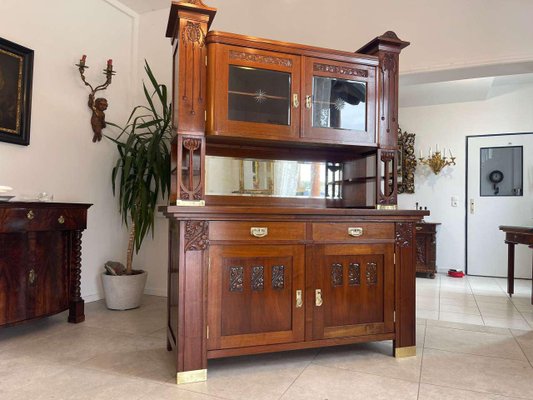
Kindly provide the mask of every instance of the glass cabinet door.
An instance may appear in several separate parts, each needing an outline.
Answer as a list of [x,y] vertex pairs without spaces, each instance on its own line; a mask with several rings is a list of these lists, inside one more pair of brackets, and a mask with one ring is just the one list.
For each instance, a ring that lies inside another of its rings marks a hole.
[[336,62],[337,61],[306,58],[305,65],[305,103],[303,136],[309,138],[360,144],[375,143],[375,69],[369,66]]
[[215,62],[210,62],[209,78],[216,88],[210,96],[208,127],[208,134],[235,136],[255,136],[262,139],[296,138],[299,134],[300,80],[300,57],[291,55],[224,45],[216,44],[210,50],[209,54],[215,57]]

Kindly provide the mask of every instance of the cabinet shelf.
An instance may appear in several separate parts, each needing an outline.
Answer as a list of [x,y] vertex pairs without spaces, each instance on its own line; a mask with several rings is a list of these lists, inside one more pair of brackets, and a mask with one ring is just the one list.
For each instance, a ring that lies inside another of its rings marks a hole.
[[261,95],[256,92],[245,92],[235,91],[229,90],[228,93],[230,94],[243,96],[247,96],[255,98],[260,98],[276,100],[282,100],[287,101],[290,99],[289,98],[282,96],[276,96],[264,94],[261,94]]

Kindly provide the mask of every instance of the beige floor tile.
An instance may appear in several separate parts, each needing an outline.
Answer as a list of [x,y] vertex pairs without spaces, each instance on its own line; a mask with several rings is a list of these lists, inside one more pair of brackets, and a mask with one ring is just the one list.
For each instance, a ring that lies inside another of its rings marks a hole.
[[501,327],[513,329],[518,329],[529,330],[533,329],[527,321],[522,318],[503,318],[487,317],[483,316],[484,322],[485,320],[485,325],[490,326]]
[[149,335],[165,327],[166,325],[166,303],[154,303],[132,310],[122,311],[108,310],[103,303],[99,302],[91,309],[87,310],[85,325],[90,327],[114,330],[121,333],[144,335]]
[[342,400],[393,399],[398,400],[417,399],[418,383],[350,371],[320,366],[314,364],[306,368],[281,398],[283,400],[321,400],[328,399]]
[[26,400],[30,399],[49,400],[58,400],[135,400],[139,399],[146,394],[157,389],[159,385],[143,381],[105,373],[73,367],[68,369],[63,372],[41,380],[33,385],[26,386],[10,394],[9,400]]
[[447,305],[460,306],[473,308],[477,308],[477,304],[474,298],[474,296],[463,296],[465,297],[455,298],[451,298],[441,297],[440,300],[440,305]]
[[439,299],[438,297],[434,297],[420,296],[417,295],[416,300],[416,305],[417,309],[430,310],[438,310],[439,308]]
[[219,400],[217,399],[224,400],[220,398],[199,393],[192,392],[184,390],[175,385],[175,387],[166,385],[164,386],[160,386],[155,389],[151,392],[144,396],[139,399],[142,400]]
[[414,382],[418,382],[420,377],[420,373],[424,335],[423,332],[417,334],[417,357],[398,358],[392,357],[392,344],[390,341],[384,342],[359,344],[355,345],[323,349],[312,363],[334,368],[356,371],[390,378],[394,378],[406,380]]
[[476,332],[481,332],[497,334],[502,335],[512,336],[511,331],[507,328],[492,327],[481,325],[466,324],[448,321],[440,321],[428,320],[427,326],[435,326],[451,328],[464,330]]
[[439,314],[439,320],[454,322],[466,323],[471,324],[483,325],[483,321],[480,315],[476,315],[459,313],[447,312],[442,312],[442,310]]
[[533,398],[533,369],[528,362],[523,361],[454,353],[431,349],[424,349],[421,382],[432,384],[476,391],[514,397]]
[[511,399],[513,398],[492,394],[475,392],[467,390],[454,389],[447,387],[425,384],[421,384],[420,387],[418,400],[502,400]]
[[467,306],[468,305],[446,304],[440,304],[440,311],[443,312],[459,313],[476,315],[480,315],[480,311],[479,310],[475,304]]
[[175,379],[175,366],[172,352],[167,351],[166,346],[166,340],[156,337],[132,337],[126,336],[120,346],[113,350],[98,354],[94,357],[80,364],[81,367],[96,369],[103,372],[114,373],[156,382],[164,383],[171,379]]
[[210,361],[208,367],[208,380],[204,382],[183,385],[184,390],[207,394],[233,400],[265,400],[278,399],[290,386],[315,357],[319,350],[289,352],[215,360]]
[[526,359],[520,347],[514,337],[488,333],[467,331],[458,329],[445,328],[433,326],[429,326],[426,330],[425,348],[428,348],[454,352],[513,359],[525,361]]
[[416,312],[416,317],[418,318],[422,318],[428,320],[437,320],[439,315],[439,312],[436,310],[423,310],[417,309]]

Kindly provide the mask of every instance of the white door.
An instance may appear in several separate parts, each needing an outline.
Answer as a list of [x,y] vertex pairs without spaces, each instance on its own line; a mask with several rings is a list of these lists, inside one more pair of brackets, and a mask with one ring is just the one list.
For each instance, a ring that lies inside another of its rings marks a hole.
[[[504,242],[504,233],[498,229],[500,225],[519,226],[533,226],[533,134],[523,134],[499,135],[467,137],[467,219],[467,274],[472,275],[507,277],[507,246]],[[531,250],[522,244],[515,247],[515,278],[531,278]]]

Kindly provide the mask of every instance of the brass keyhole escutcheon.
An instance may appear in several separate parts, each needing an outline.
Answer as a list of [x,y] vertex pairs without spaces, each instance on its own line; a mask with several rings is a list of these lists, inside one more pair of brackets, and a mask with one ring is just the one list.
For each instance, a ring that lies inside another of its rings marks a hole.
[[62,214],[58,219],[59,224],[64,224],[65,220],[64,216]]
[[33,211],[32,210],[28,211],[27,216],[27,217],[29,220],[33,220],[35,217],[35,215]]
[[323,302],[321,289],[316,289],[315,292],[315,306],[319,307],[322,306]]
[[35,281],[37,276],[33,268],[29,272],[28,279],[30,284],[33,284]]
[[303,295],[302,290],[296,290],[296,308],[301,308],[303,305]]
[[307,109],[311,109],[312,107],[312,97],[311,95],[307,95],[305,101],[306,107]]

